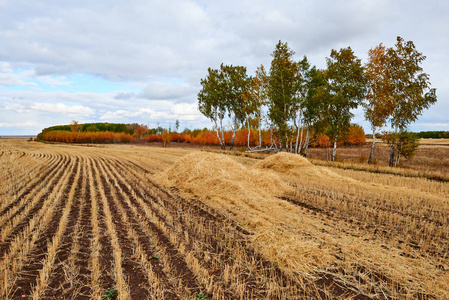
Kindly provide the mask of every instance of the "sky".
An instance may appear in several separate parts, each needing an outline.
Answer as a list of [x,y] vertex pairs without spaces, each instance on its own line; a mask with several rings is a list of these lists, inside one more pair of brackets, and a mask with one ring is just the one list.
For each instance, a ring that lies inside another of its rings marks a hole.
[[[218,68],[221,63],[246,66],[250,76],[262,64],[269,70],[272,54],[278,40],[287,42],[298,62],[305,54],[313,65],[323,69],[332,50],[350,46],[365,63],[368,50],[382,43],[389,48],[395,44],[397,36],[413,41],[417,49],[427,57],[422,65],[437,93],[438,102],[429,109],[409,128],[413,131],[449,130],[449,17],[449,1],[381,0],[347,0],[213,1],[91,0],[68,1],[50,0],[44,1],[0,0],[0,135],[35,135],[46,127],[69,123],[75,120],[81,123],[93,122],[136,123],[173,129],[176,120],[180,121],[180,129],[211,128],[213,124],[198,111],[197,95],[201,88],[200,79],[206,77],[208,68]],[[364,121],[362,109],[357,109],[353,121],[364,126],[366,132],[371,132],[369,124]]]

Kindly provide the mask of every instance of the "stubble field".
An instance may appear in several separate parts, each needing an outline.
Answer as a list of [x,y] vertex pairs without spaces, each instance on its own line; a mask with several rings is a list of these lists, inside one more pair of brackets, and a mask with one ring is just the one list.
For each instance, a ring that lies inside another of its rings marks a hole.
[[47,144],[10,139],[0,139],[0,299],[291,299],[449,299],[449,183],[420,178],[317,166],[300,157],[284,153],[268,156],[264,160],[191,150],[132,146],[83,146]]

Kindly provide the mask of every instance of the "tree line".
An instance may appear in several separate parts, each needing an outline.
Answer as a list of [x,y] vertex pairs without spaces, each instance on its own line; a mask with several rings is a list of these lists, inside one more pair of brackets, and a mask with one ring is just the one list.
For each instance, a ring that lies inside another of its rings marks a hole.
[[[350,127],[354,109],[363,106],[366,120],[370,122],[373,132],[372,146],[368,162],[372,163],[376,131],[387,125],[392,129],[384,136],[391,146],[390,157],[390,166],[398,163],[402,148],[415,138],[407,130],[408,126],[418,118],[424,110],[437,101],[436,90],[430,87],[429,75],[423,72],[421,65],[426,57],[416,50],[414,43],[398,37],[395,46],[388,48],[381,44],[369,50],[367,62],[363,64],[350,47],[332,51],[326,61],[326,69],[319,69],[311,65],[306,56],[298,62],[294,60],[294,52],[287,44],[279,40],[274,49],[270,68],[267,72],[263,65],[257,68],[254,76],[248,76],[246,67],[221,64],[218,69],[208,68],[206,77],[200,80],[201,89],[198,95],[198,106],[200,111],[213,122],[216,135],[222,149],[226,148],[224,133],[229,126],[234,134],[229,147],[233,150],[235,134],[240,127],[247,127],[249,133],[253,129],[260,131],[264,128],[270,131],[271,137],[270,146],[266,148],[278,151],[285,150],[306,156],[312,137],[325,133],[334,142],[331,160],[335,160],[338,143],[342,136],[346,135]],[[255,148],[248,147],[252,151],[262,151],[261,140]]]
[[[134,143],[151,142],[162,143],[165,147],[171,142],[198,145],[218,146],[219,142],[214,131],[207,128],[191,130],[187,128],[178,132],[180,122],[176,122],[174,130],[164,128],[159,126],[155,128],[149,128],[147,125],[134,123],[133,124],[111,123],[89,123],[83,124],[73,121],[71,124],[54,126],[46,128],[38,135],[37,140],[56,142],[75,143]],[[226,143],[230,143],[233,139],[236,146],[240,147],[241,151],[245,147],[255,147],[261,144],[265,146],[271,145],[271,135],[270,131],[263,129],[259,132],[255,131],[249,131],[245,128],[241,128],[235,134],[231,131],[225,131],[223,136]],[[354,124],[350,128],[348,134],[341,139],[341,144],[350,145],[360,145],[365,143],[366,138],[362,127]],[[326,135],[322,134],[310,143],[312,147],[328,147],[329,143],[329,139]]]

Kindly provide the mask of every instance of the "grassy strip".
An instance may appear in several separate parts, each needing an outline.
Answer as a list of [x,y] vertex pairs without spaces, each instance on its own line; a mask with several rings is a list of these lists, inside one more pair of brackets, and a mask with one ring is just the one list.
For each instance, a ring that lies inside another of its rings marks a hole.
[[315,165],[320,166],[330,167],[348,170],[362,171],[366,172],[384,174],[416,178],[425,178],[431,180],[443,182],[449,182],[449,177],[431,172],[426,172],[407,169],[395,167],[395,168],[384,166],[362,164],[341,162],[336,162],[326,161],[318,159],[310,159],[310,162]]
[[[444,182],[449,182],[449,176],[442,175],[435,172],[428,172],[396,167],[394,168],[386,166],[372,165],[350,162],[333,162],[314,158],[309,160],[313,165],[337,168],[347,170],[363,171],[372,173],[385,174],[416,178],[424,178],[435,181]],[[258,160],[262,160],[272,154],[258,153],[250,153],[237,151],[215,150],[200,150],[206,152],[224,154],[233,156],[249,158]]]

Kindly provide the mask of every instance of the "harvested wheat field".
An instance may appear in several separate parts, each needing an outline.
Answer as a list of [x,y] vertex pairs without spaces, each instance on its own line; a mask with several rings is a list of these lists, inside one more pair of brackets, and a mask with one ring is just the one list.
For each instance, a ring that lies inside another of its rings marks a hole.
[[314,165],[302,157],[284,153],[269,156],[261,160],[183,149],[170,149],[124,145],[95,147],[53,144],[0,139],[0,299],[321,299],[449,299],[449,187],[448,183],[395,175],[327,168]]

